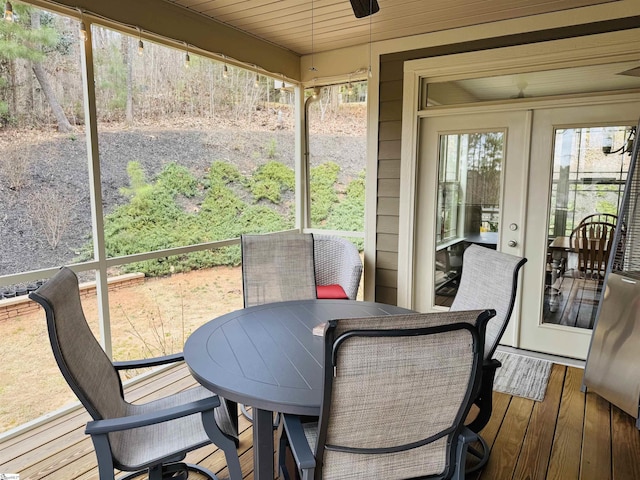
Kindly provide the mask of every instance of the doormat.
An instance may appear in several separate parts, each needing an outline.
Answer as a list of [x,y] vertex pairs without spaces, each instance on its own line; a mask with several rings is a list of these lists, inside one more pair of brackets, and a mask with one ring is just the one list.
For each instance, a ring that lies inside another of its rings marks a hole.
[[548,361],[519,355],[502,352],[496,352],[494,357],[502,363],[502,367],[498,368],[494,382],[493,390],[511,395],[527,398],[536,401],[542,401],[545,395],[552,364]]

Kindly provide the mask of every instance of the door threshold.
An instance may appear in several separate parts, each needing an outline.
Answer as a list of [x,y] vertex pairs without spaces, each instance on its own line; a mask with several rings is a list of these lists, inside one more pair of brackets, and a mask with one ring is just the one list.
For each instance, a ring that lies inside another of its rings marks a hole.
[[583,360],[555,355],[512,347],[499,345],[495,350],[507,353],[515,354],[527,357],[545,360],[562,365],[584,369],[586,362]]

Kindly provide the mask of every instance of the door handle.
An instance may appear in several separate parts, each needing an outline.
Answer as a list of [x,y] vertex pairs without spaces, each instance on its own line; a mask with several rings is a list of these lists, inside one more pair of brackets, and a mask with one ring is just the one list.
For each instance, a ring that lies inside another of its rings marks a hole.
[[511,247],[516,247],[518,245],[517,241],[513,240],[509,240],[508,242],[508,246]]

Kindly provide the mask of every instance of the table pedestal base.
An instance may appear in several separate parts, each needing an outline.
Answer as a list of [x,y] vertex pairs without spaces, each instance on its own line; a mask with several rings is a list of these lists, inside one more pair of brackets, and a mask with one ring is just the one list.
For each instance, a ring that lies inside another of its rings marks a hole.
[[273,412],[256,408],[252,408],[253,416],[253,439],[254,469],[254,480],[273,480],[276,476],[274,468],[274,445]]

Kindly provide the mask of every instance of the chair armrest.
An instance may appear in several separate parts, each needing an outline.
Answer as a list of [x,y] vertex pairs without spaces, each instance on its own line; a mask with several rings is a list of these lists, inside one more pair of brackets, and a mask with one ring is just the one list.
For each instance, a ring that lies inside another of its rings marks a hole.
[[201,413],[215,409],[220,405],[220,400],[218,396],[212,396],[182,405],[148,413],[124,417],[91,421],[87,423],[85,433],[90,435],[103,434],[112,432],[132,429],[151,425],[183,417],[197,413]]
[[315,468],[315,458],[313,453],[306,438],[300,417],[296,415],[284,414],[283,416],[284,426],[291,449],[291,450],[299,469],[303,470]]
[[478,440],[478,435],[467,427],[463,427],[459,435],[459,440],[467,444],[469,444],[473,442]]
[[484,428],[490,419],[492,412],[492,405],[493,387],[496,371],[502,365],[500,361],[492,358],[483,362],[481,379],[474,396],[474,403],[479,409],[478,413],[475,419],[466,426],[473,432],[478,432]]
[[182,352],[179,353],[146,359],[132,360],[112,362],[116,370],[134,369],[141,368],[150,367],[183,361],[184,360],[184,356]]
[[487,374],[495,376],[495,374],[496,370],[502,366],[502,363],[498,360],[494,358],[490,358],[492,359],[485,360],[483,363],[482,368],[482,372],[483,376]]
[[350,299],[355,300],[357,293],[362,273],[362,263],[358,251],[353,246],[353,249],[347,249],[342,257],[342,262],[338,274],[337,282],[343,289],[346,292]]

